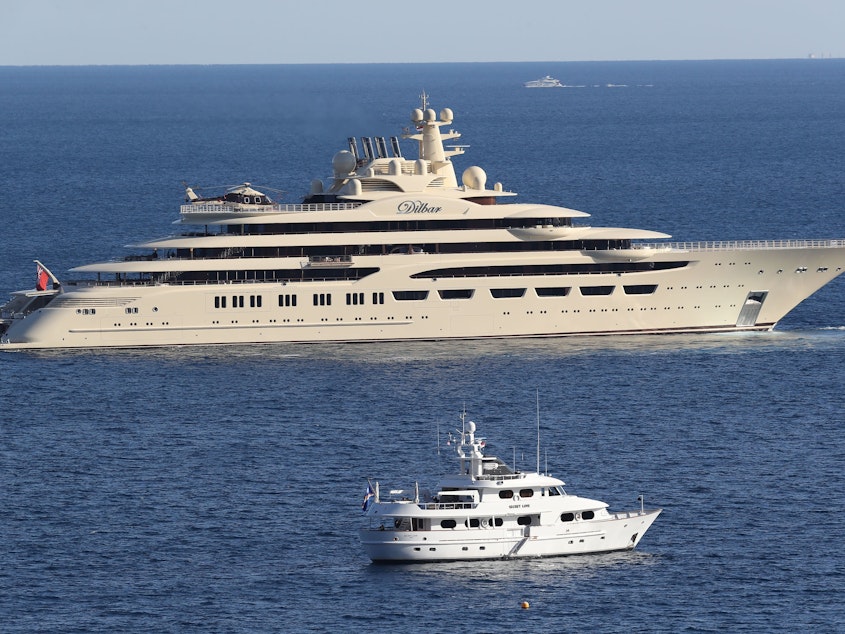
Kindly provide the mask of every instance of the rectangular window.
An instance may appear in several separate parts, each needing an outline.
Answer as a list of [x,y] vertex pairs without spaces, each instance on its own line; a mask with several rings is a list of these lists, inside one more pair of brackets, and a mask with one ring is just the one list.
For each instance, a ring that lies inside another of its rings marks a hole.
[[220,308],[220,296],[215,296],[214,301],[214,307],[216,308]]
[[584,287],[580,287],[580,291],[582,296],[606,296],[611,295],[614,289],[614,286],[588,286]]
[[364,305],[364,293],[346,293],[346,305]]
[[526,289],[522,288],[505,288],[501,289],[491,289],[490,291],[493,298],[520,298],[524,296]]
[[427,299],[428,295],[428,291],[423,290],[421,291],[393,291],[393,295],[395,300],[400,301],[418,301]]
[[625,295],[639,295],[652,294],[656,291],[657,285],[624,285],[623,288]]
[[439,291],[440,298],[445,300],[466,299],[470,299],[473,295],[473,289],[445,289]]
[[286,294],[282,294],[284,295],[279,295],[279,307],[285,306],[284,307],[296,306],[296,295]]
[[571,289],[570,287],[539,287],[534,289],[538,297],[563,297],[568,295]]
[[374,305],[377,304],[384,304],[384,293],[382,292],[373,292],[372,297],[372,302]]
[[250,306],[251,308],[255,308],[256,306],[256,296],[252,295],[250,297]]

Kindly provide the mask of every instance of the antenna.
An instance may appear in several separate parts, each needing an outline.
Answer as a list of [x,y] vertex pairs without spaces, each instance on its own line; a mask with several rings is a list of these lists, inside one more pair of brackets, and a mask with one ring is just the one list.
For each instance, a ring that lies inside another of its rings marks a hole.
[[349,137],[348,140],[350,151],[353,155],[355,157],[356,161],[360,159],[358,149],[357,141],[356,137]]
[[376,144],[377,151],[379,158],[387,158],[388,156],[386,141],[385,137],[375,137],[374,140]]
[[540,421],[539,398],[539,387],[536,390],[536,404],[537,426],[537,442],[536,465],[536,471],[539,475],[540,471]]
[[368,137],[362,137],[362,142],[365,158],[368,162],[373,160],[375,158],[375,154],[373,149],[373,145],[372,138]]

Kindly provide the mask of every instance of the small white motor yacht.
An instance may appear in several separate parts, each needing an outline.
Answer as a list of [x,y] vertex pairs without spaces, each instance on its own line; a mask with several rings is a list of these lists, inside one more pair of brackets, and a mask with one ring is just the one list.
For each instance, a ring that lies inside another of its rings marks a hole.
[[527,88],[543,88],[564,87],[559,80],[547,75],[545,77],[535,80],[525,82],[524,86]]
[[609,512],[607,503],[566,493],[562,480],[538,472],[527,472],[514,471],[499,458],[484,455],[485,439],[476,436],[476,424],[471,421],[464,423],[457,451],[460,467],[458,474],[443,478],[435,495],[421,494],[418,484],[411,490],[392,490],[388,497],[381,496],[378,482],[369,485],[362,509],[370,524],[359,533],[366,554],[375,562],[421,562],[557,556],[627,550],[635,548],[662,509],[645,510],[640,496],[640,509],[623,512]]

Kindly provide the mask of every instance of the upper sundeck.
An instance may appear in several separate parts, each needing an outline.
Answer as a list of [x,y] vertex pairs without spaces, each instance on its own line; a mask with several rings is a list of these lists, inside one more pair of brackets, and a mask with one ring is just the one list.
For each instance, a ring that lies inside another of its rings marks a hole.
[[[465,169],[459,182],[450,157],[463,154],[467,145],[444,146],[443,140],[460,138],[460,133],[453,130],[442,132],[441,127],[452,123],[454,113],[445,107],[438,116],[427,104],[427,98],[424,94],[422,108],[415,109],[410,116],[414,132],[407,129],[402,138],[418,141],[418,159],[404,158],[397,137],[391,137],[390,152],[384,137],[362,137],[363,151],[359,149],[358,141],[354,136],[348,139],[349,149],[340,150],[332,159],[332,177],[329,181],[314,180],[303,204],[279,204],[247,183],[230,188],[221,196],[201,199],[190,186],[186,190],[187,203],[180,208],[182,223],[200,223],[238,219],[250,217],[263,218],[276,214],[280,215],[346,211],[367,203],[389,199],[399,196],[411,196],[410,201],[419,203],[420,196],[434,196],[444,199],[492,205],[500,198],[512,197],[517,194],[505,190],[499,181],[488,189],[486,172],[476,165]],[[418,204],[412,213],[420,213]]]

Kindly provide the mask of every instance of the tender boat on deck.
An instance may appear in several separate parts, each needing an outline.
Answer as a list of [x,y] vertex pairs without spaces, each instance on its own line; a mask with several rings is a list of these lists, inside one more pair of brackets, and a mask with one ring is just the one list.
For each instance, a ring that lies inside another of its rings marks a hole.
[[544,557],[631,550],[637,546],[662,509],[645,510],[640,496],[640,509],[610,513],[607,503],[566,493],[562,480],[538,472],[514,471],[498,457],[484,455],[485,439],[476,436],[476,424],[470,421],[464,424],[457,450],[460,467],[457,474],[444,478],[433,496],[420,491],[417,484],[413,490],[395,490],[385,497],[381,496],[379,484],[369,485],[363,508],[369,525],[360,531],[360,538],[367,555],[375,562],[417,562]]

